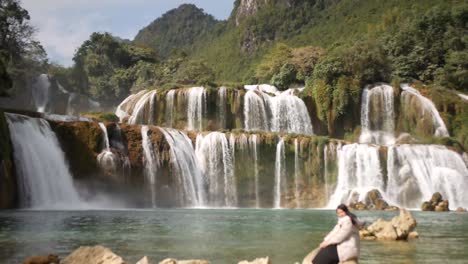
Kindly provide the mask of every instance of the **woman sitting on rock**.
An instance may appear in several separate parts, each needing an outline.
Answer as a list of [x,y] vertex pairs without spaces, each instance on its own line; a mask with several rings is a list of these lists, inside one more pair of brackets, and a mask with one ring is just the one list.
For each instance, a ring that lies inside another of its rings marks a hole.
[[351,260],[357,260],[359,257],[360,246],[359,227],[359,222],[356,216],[350,212],[347,206],[343,204],[337,206],[336,213],[338,217],[338,222],[334,228],[324,239],[320,246],[320,250],[312,262],[314,264],[338,264],[339,262],[343,262]]

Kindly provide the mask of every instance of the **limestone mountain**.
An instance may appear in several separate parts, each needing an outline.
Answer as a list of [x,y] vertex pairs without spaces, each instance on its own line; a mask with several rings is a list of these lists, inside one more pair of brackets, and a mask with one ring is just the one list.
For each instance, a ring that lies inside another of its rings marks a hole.
[[184,4],[170,11],[154,21],[151,24],[139,31],[134,40],[134,44],[142,46],[151,47],[155,49],[161,57],[168,57],[173,49],[190,49],[190,46],[208,32],[211,31],[218,22],[213,16],[207,14],[201,9],[192,4]]

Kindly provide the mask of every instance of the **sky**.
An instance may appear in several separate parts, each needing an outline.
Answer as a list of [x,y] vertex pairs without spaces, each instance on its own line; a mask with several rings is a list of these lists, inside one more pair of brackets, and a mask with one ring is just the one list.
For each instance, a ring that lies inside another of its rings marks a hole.
[[212,15],[217,19],[226,19],[232,11],[234,0],[21,0],[22,5],[29,13],[31,17],[30,24],[37,29],[36,38],[41,42],[47,53],[50,61],[71,67],[74,51],[94,32],[109,32],[122,38],[133,39],[138,31],[166,12],[184,3],[192,3],[205,10],[205,12]]

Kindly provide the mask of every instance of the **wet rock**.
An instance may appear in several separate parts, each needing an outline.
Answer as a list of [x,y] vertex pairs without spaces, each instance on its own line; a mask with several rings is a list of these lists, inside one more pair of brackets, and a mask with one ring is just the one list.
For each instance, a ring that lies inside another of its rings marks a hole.
[[419,236],[418,232],[414,231],[412,232],[410,232],[408,236],[408,239],[418,239],[419,237]]
[[166,259],[158,263],[161,264],[210,264],[210,262],[206,260],[182,260],[170,259]]
[[368,210],[368,209],[367,205],[362,202],[357,202],[356,203],[352,203],[348,206],[352,209],[359,210]]
[[382,219],[379,219],[375,222],[366,228],[360,231],[360,235],[362,239],[369,240],[407,240],[411,234],[412,238],[417,238],[413,232],[417,224],[416,220],[409,211],[402,209],[399,215],[394,217],[391,221],[386,221]]
[[250,262],[248,261],[242,261],[237,264],[271,264],[271,262],[269,258],[270,257],[265,257],[267,258],[258,258]]
[[463,212],[467,212],[467,209],[460,207],[459,206],[456,210],[456,212],[460,212],[459,213]]
[[422,211],[431,211],[442,212],[449,211],[449,204],[448,200],[443,200],[443,199],[442,195],[438,192],[437,192],[432,195],[431,200],[423,202],[422,206],[421,207]]
[[92,247],[81,247],[74,251],[64,259],[62,260],[61,264],[84,264],[82,263],[91,264],[128,264],[121,257],[115,254],[109,249],[102,246],[96,246]]
[[23,263],[24,264],[50,264],[54,263],[55,264],[59,264],[60,262],[60,260],[58,256],[56,255],[50,254],[47,256],[38,256],[30,257],[24,260]]
[[424,201],[421,207],[421,210],[424,211],[434,211],[434,207],[431,202],[426,201],[425,203]]
[[441,202],[436,206],[435,207],[435,211],[438,212],[442,212],[449,211],[449,202],[446,200],[445,200]]
[[385,211],[396,211],[400,210],[400,208],[396,206],[390,206],[386,208]]

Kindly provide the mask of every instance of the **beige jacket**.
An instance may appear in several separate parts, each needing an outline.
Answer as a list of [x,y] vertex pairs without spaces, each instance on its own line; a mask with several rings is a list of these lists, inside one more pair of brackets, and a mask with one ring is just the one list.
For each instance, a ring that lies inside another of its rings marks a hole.
[[351,220],[349,216],[346,216],[339,219],[338,222],[332,231],[324,238],[324,242],[326,242],[329,244],[337,244],[337,249],[340,262],[342,262],[353,259],[358,259],[360,252],[360,242],[359,231],[357,227],[353,225]]

